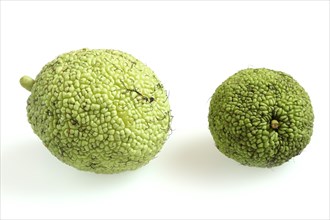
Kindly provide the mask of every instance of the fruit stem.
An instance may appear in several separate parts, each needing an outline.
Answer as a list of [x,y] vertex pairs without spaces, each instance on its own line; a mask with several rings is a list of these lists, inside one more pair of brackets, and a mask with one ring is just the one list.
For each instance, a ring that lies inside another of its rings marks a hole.
[[32,88],[35,81],[35,80],[28,76],[24,76],[20,78],[20,83],[22,87],[29,91],[31,91]]
[[274,129],[278,129],[279,125],[279,122],[278,121],[274,119],[274,120],[271,121],[271,127]]

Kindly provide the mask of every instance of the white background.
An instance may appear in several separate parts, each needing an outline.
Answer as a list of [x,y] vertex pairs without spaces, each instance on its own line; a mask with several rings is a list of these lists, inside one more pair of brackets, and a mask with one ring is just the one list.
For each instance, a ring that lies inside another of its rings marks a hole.
[[[1,2],[1,219],[71,219],[150,218],[285,219],[329,219],[329,1],[279,1],[263,2],[259,1],[241,2],[217,1],[121,2],[64,2],[10,2]],[[99,175],[76,170],[60,162],[52,156],[33,132],[27,120],[25,107],[29,93],[19,86],[19,78],[23,75],[36,76],[44,65],[62,53],[87,47],[118,49],[132,54],[154,70],[170,94],[170,103],[174,117],[172,125],[174,131],[158,156],[147,165],[135,171],[112,175]],[[302,154],[277,168],[267,169],[245,167],[222,155],[216,148],[209,132],[207,119],[209,100],[217,86],[237,71],[249,67],[264,67],[289,73],[307,90],[311,98],[315,113],[314,133],[310,143]]]

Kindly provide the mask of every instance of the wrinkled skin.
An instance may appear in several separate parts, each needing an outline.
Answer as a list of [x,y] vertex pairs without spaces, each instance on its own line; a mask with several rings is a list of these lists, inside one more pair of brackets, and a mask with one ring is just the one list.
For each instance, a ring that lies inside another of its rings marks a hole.
[[222,83],[216,90],[211,99],[208,118],[210,131],[219,150],[228,157],[233,159],[244,165],[260,167],[271,167],[278,166],[289,160],[293,157],[299,155],[309,143],[312,135],[314,115],[310,99],[305,90],[290,76],[282,72],[265,69],[253,69],[249,68],[238,72]]
[[65,163],[78,169],[100,173],[117,173],[123,171],[136,169],[148,163],[160,151],[168,136],[171,121],[170,108],[166,92],[153,71],[141,62],[130,55],[117,50],[93,50],[84,49],[60,55],[54,60],[45,65],[36,78],[31,90],[31,94],[28,99],[27,105],[28,119],[34,131],[53,155]]

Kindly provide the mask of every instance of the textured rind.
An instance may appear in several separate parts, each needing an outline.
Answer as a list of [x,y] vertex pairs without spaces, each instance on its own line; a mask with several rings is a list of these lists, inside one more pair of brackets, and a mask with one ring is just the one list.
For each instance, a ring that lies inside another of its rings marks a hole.
[[[244,165],[259,167],[271,167],[278,166],[286,162],[295,156],[300,154],[310,141],[312,135],[314,116],[310,98],[304,89],[290,76],[285,73],[264,68],[256,69],[249,68],[238,72],[230,77],[219,86],[213,95],[210,103],[208,119],[209,123],[209,128],[217,147],[222,153]],[[270,124],[273,119],[278,121],[279,125],[278,129],[273,129]]]
[[27,103],[28,119],[34,131],[53,155],[65,163],[78,169],[100,173],[117,173],[123,171],[136,169],[148,163],[160,151],[168,136],[171,121],[170,108],[166,92],[161,83],[152,70],[131,55],[120,51],[100,49],[96,50],[82,49],[60,55],[54,60],[45,65],[37,76]]

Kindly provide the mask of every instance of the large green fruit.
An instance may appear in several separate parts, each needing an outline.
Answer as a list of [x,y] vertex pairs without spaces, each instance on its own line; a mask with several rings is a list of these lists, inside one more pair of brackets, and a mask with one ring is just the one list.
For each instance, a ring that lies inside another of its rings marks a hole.
[[65,163],[81,170],[90,171],[98,173],[117,173],[123,171],[136,169],[148,163],[160,151],[168,136],[171,118],[167,93],[153,71],[141,62],[129,54],[114,50],[100,49],[96,50],[82,49],[60,55],[54,60],[45,65],[37,76],[35,80],[26,76],[22,77],[20,81],[23,87],[31,91],[27,104],[28,119],[34,131],[53,155]]
[[219,86],[213,95],[210,103],[208,119],[209,123],[209,128],[217,147],[222,153],[244,165],[260,167],[272,167],[280,165],[289,160],[293,157],[300,154],[310,141],[312,135],[314,115],[310,99],[305,90],[290,76],[282,72],[266,69],[255,69],[249,68],[238,72],[230,77]]

